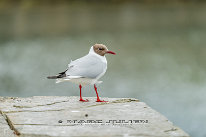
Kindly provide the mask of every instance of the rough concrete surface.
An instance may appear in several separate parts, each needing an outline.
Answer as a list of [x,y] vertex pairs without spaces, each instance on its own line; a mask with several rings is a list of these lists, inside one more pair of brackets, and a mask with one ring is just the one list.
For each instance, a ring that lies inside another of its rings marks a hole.
[[175,126],[165,117],[145,104],[136,99],[126,98],[102,98],[105,100],[110,101],[105,103],[95,102],[97,98],[89,97],[89,102],[79,102],[79,97],[51,96],[35,96],[28,98],[0,97],[0,136],[5,137],[21,136],[32,137],[46,136],[48,137],[53,136],[57,137],[70,136],[102,136],[106,137],[115,136],[122,136],[126,137],[130,136],[151,137],[188,137],[189,135],[179,128]]

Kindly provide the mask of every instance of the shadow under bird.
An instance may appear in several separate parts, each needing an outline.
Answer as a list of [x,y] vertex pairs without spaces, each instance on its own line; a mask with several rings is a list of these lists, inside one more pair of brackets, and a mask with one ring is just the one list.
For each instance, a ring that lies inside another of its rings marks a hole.
[[97,97],[97,101],[95,102],[108,102],[100,99],[98,95],[96,84],[100,83],[103,81],[98,81],[105,73],[107,69],[107,61],[105,55],[106,54],[113,54],[115,55],[116,53],[112,51],[109,51],[105,45],[101,44],[95,44],[95,45],[91,47],[89,53],[85,56],[70,62],[70,64],[68,64],[68,68],[66,71],[62,72],[57,75],[53,76],[49,76],[46,78],[51,79],[56,79],[56,83],[58,83],[68,81],[78,84],[79,84],[80,94],[80,99],[79,101],[87,102],[89,101],[88,99],[84,100],[81,93],[82,85],[94,85],[94,87]]

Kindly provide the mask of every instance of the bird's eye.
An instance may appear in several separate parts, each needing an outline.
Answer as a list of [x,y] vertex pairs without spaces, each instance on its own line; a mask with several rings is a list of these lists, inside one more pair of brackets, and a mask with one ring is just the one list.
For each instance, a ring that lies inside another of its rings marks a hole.
[[105,50],[103,48],[99,48],[99,50]]

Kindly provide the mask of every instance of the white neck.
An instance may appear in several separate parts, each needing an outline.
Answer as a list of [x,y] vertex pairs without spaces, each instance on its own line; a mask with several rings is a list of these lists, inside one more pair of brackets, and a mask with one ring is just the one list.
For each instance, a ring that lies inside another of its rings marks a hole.
[[95,53],[96,54],[94,51],[93,46],[90,48],[89,55],[91,53]]

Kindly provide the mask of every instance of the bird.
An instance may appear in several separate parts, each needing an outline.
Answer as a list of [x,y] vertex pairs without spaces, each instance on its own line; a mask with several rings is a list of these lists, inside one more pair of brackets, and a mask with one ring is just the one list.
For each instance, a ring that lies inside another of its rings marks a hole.
[[94,85],[94,89],[96,93],[97,98],[96,102],[106,102],[108,101],[101,100],[98,94],[96,84],[102,83],[102,81],[98,81],[105,73],[107,69],[107,60],[105,56],[107,54],[111,54],[116,55],[116,53],[112,51],[108,50],[108,49],[105,45],[101,44],[96,44],[92,46],[91,47],[88,54],[80,58],[70,62],[68,65],[68,68],[64,71],[60,73],[57,74],[59,75],[51,76],[46,77],[49,79],[56,79],[56,83],[58,83],[68,81],[79,85],[80,94],[80,98],[79,101],[86,102],[90,101],[87,99],[83,99],[82,96],[82,86],[89,85]]

